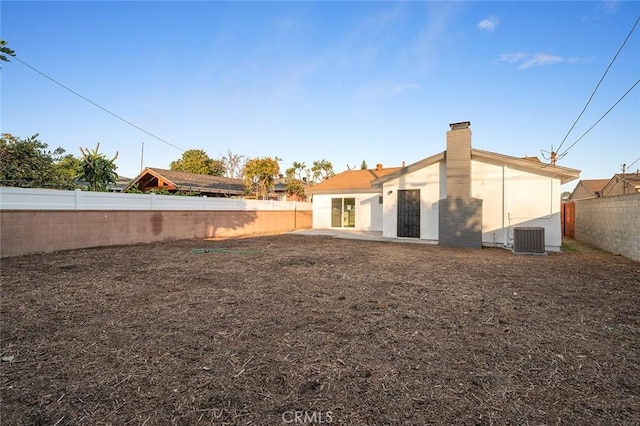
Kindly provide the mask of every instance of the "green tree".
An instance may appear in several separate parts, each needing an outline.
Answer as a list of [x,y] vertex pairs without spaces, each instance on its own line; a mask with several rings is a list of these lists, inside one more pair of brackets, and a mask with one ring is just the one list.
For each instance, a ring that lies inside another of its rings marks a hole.
[[286,185],[286,190],[289,195],[295,195],[299,197],[304,200],[306,200],[306,186],[303,182],[303,173],[307,173],[306,164],[302,162],[298,162],[294,161],[292,167],[288,168],[285,172],[286,177],[285,181]]
[[80,148],[82,155],[81,161],[82,165],[82,172],[80,179],[87,182],[87,189],[90,191],[107,191],[110,185],[115,184],[118,178],[115,161],[117,159],[118,153],[110,160],[103,154],[99,152],[99,142],[92,151],[87,148]]
[[288,168],[285,172],[285,173],[288,177],[290,175],[299,180],[303,180],[303,179],[308,172],[307,165],[303,162],[299,162],[295,161],[292,163],[292,167]]
[[280,174],[279,158],[265,157],[263,158],[257,158],[247,161],[244,168],[244,176],[245,186],[248,192],[254,192],[263,199],[265,199],[270,189],[273,187],[275,178]]
[[321,181],[325,180],[335,175],[332,164],[332,163],[324,159],[319,161],[314,161],[311,170],[314,182],[317,183]]
[[15,56],[15,52],[7,46],[7,44],[5,40],[0,39],[0,62],[10,62],[8,56]]
[[78,178],[83,174],[83,165],[81,160],[71,154],[67,154],[56,160],[54,166],[62,182],[61,189],[74,189],[78,187],[77,182]]
[[367,164],[365,160],[363,160],[360,167],[361,170],[367,170],[368,168]]
[[220,176],[225,176],[225,166],[220,160],[211,159],[202,149],[191,149],[186,151],[182,154],[181,158],[170,163],[170,170],[179,171],[205,175]]
[[48,145],[40,141],[37,134],[23,140],[7,133],[3,133],[0,139],[0,185],[30,188],[41,188],[70,189],[74,187],[73,178],[69,179],[62,175],[56,166],[65,151],[60,147],[52,151],[48,151]]

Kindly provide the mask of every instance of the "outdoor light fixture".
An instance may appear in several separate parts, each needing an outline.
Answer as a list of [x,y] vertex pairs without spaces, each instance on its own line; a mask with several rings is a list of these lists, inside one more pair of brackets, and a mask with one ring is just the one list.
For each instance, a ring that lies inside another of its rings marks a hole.
[[391,190],[390,189],[387,193],[387,195],[391,195],[393,191]]

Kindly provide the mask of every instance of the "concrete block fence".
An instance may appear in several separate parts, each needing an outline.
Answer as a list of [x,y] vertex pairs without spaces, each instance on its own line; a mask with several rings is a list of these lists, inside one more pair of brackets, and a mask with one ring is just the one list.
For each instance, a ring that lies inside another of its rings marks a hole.
[[619,254],[640,262],[640,193],[580,200],[575,202],[575,240],[586,242],[594,246],[615,254]]
[[151,194],[121,194],[13,188],[2,187],[0,191],[0,256],[4,257],[72,249],[196,238],[233,237],[282,233],[298,229],[310,229],[312,224],[311,203],[303,203],[196,197],[166,196]]

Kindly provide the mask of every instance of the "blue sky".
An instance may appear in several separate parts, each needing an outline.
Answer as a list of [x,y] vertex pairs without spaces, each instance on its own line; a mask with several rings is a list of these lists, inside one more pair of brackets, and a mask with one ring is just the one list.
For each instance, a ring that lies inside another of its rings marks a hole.
[[[129,122],[181,149],[200,148],[216,159],[229,150],[248,157],[279,156],[283,170],[296,161],[330,160],[337,173],[366,161],[369,167],[408,164],[444,150],[448,123],[471,120],[474,148],[515,156],[542,156],[541,150],[557,149],[640,15],[640,2],[623,1],[537,2],[187,2],[151,1],[129,2],[57,2],[1,1],[1,35],[22,61]],[[24,138],[39,133],[41,141],[80,156],[79,146],[92,148],[100,141],[100,150],[110,157],[118,150],[118,174],[133,177],[140,172],[141,148],[144,142],[144,166],[165,168],[183,152],[108,114],[14,59],[1,65],[1,132]],[[582,179],[608,178],[640,157],[640,83],[592,130],[566,153],[558,164],[582,170]],[[558,152],[565,151],[640,79],[640,28],[634,30],[579,121]]]

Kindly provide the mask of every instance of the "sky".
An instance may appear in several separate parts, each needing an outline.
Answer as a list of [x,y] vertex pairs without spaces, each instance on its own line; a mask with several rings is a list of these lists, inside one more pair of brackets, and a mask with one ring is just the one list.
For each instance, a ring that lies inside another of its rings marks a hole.
[[[187,149],[201,149],[214,159],[230,152],[252,158],[277,155],[283,172],[296,160],[309,166],[322,158],[331,162],[336,172],[358,167],[365,161],[369,168],[407,165],[444,150],[450,122],[471,121],[472,147],[515,157],[537,156],[544,161],[552,149],[563,155],[557,164],[581,170],[581,179],[611,178],[625,163],[634,171],[640,167],[640,84],[634,87],[640,78],[640,28],[633,29],[640,17],[640,2],[632,1],[478,1],[344,2],[98,1],[0,1],[0,36],[18,56],[1,64],[1,131],[24,139],[38,133],[40,141],[80,157],[80,147],[99,148],[109,159],[117,152],[118,175],[135,178],[143,167],[166,168]],[[577,180],[562,187],[571,191]]]

